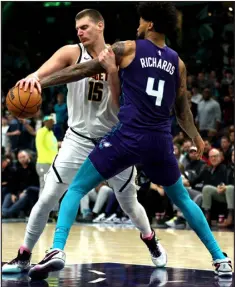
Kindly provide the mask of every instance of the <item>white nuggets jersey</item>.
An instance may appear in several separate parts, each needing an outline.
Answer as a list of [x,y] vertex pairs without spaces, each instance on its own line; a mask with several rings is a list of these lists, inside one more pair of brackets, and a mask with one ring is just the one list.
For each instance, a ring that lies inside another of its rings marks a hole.
[[[68,90],[67,100],[68,114],[68,126],[77,132],[87,137],[94,138],[101,137],[111,130],[111,129],[118,121],[117,115],[118,109],[111,105],[111,93],[107,79],[107,74],[103,73],[98,75],[75,82],[67,84]],[[92,58],[81,43],[79,45],[81,53],[77,63],[82,63],[91,60]]]

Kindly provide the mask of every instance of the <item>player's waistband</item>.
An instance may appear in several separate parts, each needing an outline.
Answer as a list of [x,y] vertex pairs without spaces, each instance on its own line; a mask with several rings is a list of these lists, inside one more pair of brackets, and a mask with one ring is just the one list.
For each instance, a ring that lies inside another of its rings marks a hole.
[[73,129],[70,127],[70,130],[75,134],[81,137],[91,141],[94,145],[96,145],[100,142],[101,138],[91,138],[83,135],[77,132]]

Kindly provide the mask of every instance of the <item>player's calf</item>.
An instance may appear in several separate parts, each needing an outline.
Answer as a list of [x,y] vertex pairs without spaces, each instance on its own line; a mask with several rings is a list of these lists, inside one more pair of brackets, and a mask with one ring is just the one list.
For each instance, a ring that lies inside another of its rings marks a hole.
[[58,271],[64,268],[66,256],[64,252],[65,251],[63,251],[59,249],[51,249],[46,255],[41,262],[40,262],[30,269],[28,274],[31,279],[36,280],[40,280],[48,278],[49,272]]

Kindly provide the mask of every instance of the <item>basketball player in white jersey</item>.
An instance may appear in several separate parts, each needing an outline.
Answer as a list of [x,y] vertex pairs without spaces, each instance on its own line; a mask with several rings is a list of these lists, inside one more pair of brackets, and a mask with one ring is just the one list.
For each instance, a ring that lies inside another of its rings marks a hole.
[[[26,232],[23,244],[19,248],[17,257],[2,267],[2,273],[19,273],[29,268],[31,255],[33,249],[43,231],[48,219],[50,211],[52,210],[67,189],[78,169],[97,143],[99,138],[105,135],[116,124],[118,120],[116,115],[118,110],[117,104],[112,101],[111,93],[119,93],[120,89],[117,68],[115,62],[115,57],[113,57],[113,64],[107,74],[103,74],[97,75],[93,78],[86,78],[81,81],[68,84],[68,94],[67,98],[68,114],[68,129],[66,133],[60,150],[46,176],[44,188],[40,196],[38,201],[33,208],[26,228]],[[81,44],[64,46],[60,49],[33,74],[22,80],[17,83],[20,87],[26,89],[35,87],[40,79],[75,63],[88,61],[92,58],[98,57],[99,53],[105,48],[105,43],[103,34],[104,26],[104,20],[101,14],[97,10],[87,9],[77,14],[75,19],[77,33]],[[107,182],[113,189],[121,207],[141,233],[141,238],[145,243],[149,249],[153,263],[157,266],[162,267],[166,265],[167,261],[166,252],[156,238],[154,232],[151,228],[145,210],[137,200],[135,182],[135,170],[132,166]]]

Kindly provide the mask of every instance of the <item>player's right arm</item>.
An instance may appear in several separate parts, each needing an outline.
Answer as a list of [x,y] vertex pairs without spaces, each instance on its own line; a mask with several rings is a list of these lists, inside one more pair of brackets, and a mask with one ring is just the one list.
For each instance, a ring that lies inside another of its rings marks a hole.
[[[46,87],[65,84],[73,82],[105,72],[105,70],[97,58],[94,59],[83,63],[72,65],[58,72],[51,74],[40,81],[42,89]],[[122,68],[128,66],[135,57],[135,41],[126,41],[124,42],[118,42],[112,45],[112,49],[115,55],[116,59],[116,64]]]
[[179,58],[179,70],[180,76],[179,83],[179,87],[176,98],[175,103],[175,112],[177,120],[180,126],[185,132],[193,141],[197,148],[198,158],[201,158],[204,150],[204,143],[194,123],[194,121],[192,113],[190,108],[189,105],[187,94],[187,85],[186,81],[187,77],[187,73],[185,65],[183,61]]
[[80,55],[80,50],[77,45],[66,45],[61,48],[54,53],[38,70],[31,74],[26,77],[26,78],[19,81],[17,83],[22,90],[23,86],[25,91],[30,87],[30,91],[32,92],[33,91],[33,87],[36,86],[39,91],[41,92],[41,87],[39,83],[41,79],[51,74],[61,70],[68,66],[73,64],[73,59],[72,55],[74,55],[74,51],[76,48],[77,57],[81,56]]

